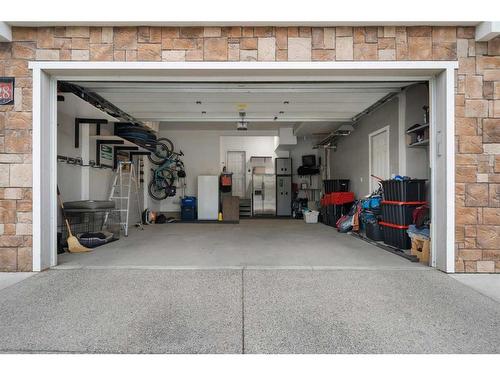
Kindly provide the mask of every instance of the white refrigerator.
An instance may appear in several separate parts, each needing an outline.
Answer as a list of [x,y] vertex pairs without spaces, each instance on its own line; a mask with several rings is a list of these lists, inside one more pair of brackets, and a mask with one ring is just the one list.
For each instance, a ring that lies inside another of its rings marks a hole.
[[206,176],[198,176],[198,187],[197,204],[198,220],[217,220],[219,211],[219,176],[208,175]]

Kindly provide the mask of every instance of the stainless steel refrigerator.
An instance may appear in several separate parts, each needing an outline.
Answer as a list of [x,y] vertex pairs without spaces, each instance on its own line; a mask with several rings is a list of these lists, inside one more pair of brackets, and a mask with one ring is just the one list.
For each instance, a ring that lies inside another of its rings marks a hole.
[[252,210],[254,216],[265,215],[276,215],[276,182],[274,174],[252,174]]
[[276,216],[291,216],[292,212],[291,206],[292,204],[292,162],[291,158],[277,158],[276,161]]

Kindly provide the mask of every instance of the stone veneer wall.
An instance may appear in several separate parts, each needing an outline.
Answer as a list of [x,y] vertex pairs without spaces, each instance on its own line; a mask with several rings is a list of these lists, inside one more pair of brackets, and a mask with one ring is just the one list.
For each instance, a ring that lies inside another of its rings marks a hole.
[[459,60],[456,81],[456,272],[500,272],[500,37],[488,42],[474,42],[474,27],[401,27],[128,27],[69,27],[13,28],[13,43],[0,43],[0,76],[14,76],[16,80],[16,98],[14,106],[0,106],[0,271],[31,271],[32,226],[31,221],[31,169],[32,83],[28,60],[152,61],[311,61],[406,60]]

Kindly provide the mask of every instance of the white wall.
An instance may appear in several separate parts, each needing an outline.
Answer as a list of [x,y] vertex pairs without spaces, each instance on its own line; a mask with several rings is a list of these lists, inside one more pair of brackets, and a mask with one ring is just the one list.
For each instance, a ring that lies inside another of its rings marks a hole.
[[[95,141],[89,138],[96,133],[96,125],[80,124],[80,148],[74,148],[75,134],[74,121],[76,117],[105,118],[107,117],[89,104],[71,97],[66,97],[66,101],[58,105],[57,124],[57,155],[78,158],[84,156],[83,151],[88,148],[88,160],[83,160],[86,165],[89,159],[95,161],[96,155]],[[71,165],[64,162],[57,162],[58,184],[63,201],[90,200],[108,200],[113,176],[112,169],[101,169]],[[132,196],[130,210],[131,215],[129,222],[132,224],[140,220],[135,197]],[[113,133],[113,123],[101,124],[101,135],[109,135]],[[141,211],[143,206],[143,187],[140,186],[139,198]]]
[[273,158],[273,167],[274,165],[274,159],[276,156],[274,151],[275,147],[275,136],[220,136],[220,148],[219,159],[220,163],[219,172],[226,164],[226,156],[228,151],[244,151],[246,155],[246,197],[251,198],[251,187],[252,171],[250,167],[250,158],[253,156],[267,156]]
[[[72,165],[62,162],[58,162],[58,184],[64,201],[70,201],[87,199],[100,200],[108,199],[111,178],[113,173],[111,169],[99,169]],[[86,143],[93,142],[83,135],[86,131],[81,131],[80,144],[79,148],[74,148],[74,117],[71,117],[61,112],[58,112],[58,124],[57,151],[58,155],[77,158],[82,156],[82,152]],[[95,135],[95,125],[81,125],[81,130],[88,126],[90,136]],[[102,125],[101,129],[102,134],[110,133],[111,125]],[[90,150],[89,159],[95,161],[95,147],[89,147]],[[89,163],[85,159],[84,163]]]
[[[189,196],[197,196],[197,175],[217,175],[220,173],[219,162],[219,140],[220,132],[216,131],[165,131],[160,129],[160,137],[166,137],[172,141],[176,151],[182,150],[184,154],[182,158],[185,166],[186,176],[185,180],[186,186],[185,194]],[[167,198],[160,203],[161,211],[180,211],[180,198],[182,195],[182,190],[178,189],[176,196]],[[146,185],[150,182],[146,180]]]
[[[82,192],[81,184],[82,168],[64,163],[59,162],[57,165],[57,174],[58,184],[63,201],[69,201],[80,200]],[[68,116],[62,112],[58,112],[57,127],[57,154],[75,158],[81,157],[81,149],[74,149],[74,118]]]
[[[160,137],[168,138],[173,142],[176,151],[182,150],[184,154],[182,158],[186,171],[186,195],[197,196],[197,175],[219,175],[226,163],[226,151],[246,151],[247,163],[251,156],[274,156],[276,131],[258,132],[247,131],[244,136],[239,132],[216,130],[197,131],[191,130],[165,130],[160,128]],[[161,211],[171,212],[180,211],[180,199],[182,195],[182,189],[178,188],[177,195],[161,201]],[[251,181],[251,172],[247,169],[247,187]]]

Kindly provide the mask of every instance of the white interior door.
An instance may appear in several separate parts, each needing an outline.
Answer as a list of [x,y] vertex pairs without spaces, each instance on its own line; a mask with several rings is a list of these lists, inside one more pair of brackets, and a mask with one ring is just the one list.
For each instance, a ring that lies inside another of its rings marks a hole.
[[370,185],[369,183],[370,190],[368,193],[372,192],[376,186],[376,180],[371,175],[374,175],[384,179],[390,178],[389,140],[389,128],[388,126],[369,134],[369,150],[370,166],[369,170],[370,176],[369,177]]
[[243,151],[228,151],[226,157],[226,168],[227,172],[233,173],[232,178],[232,195],[242,198],[246,198],[246,153]]

